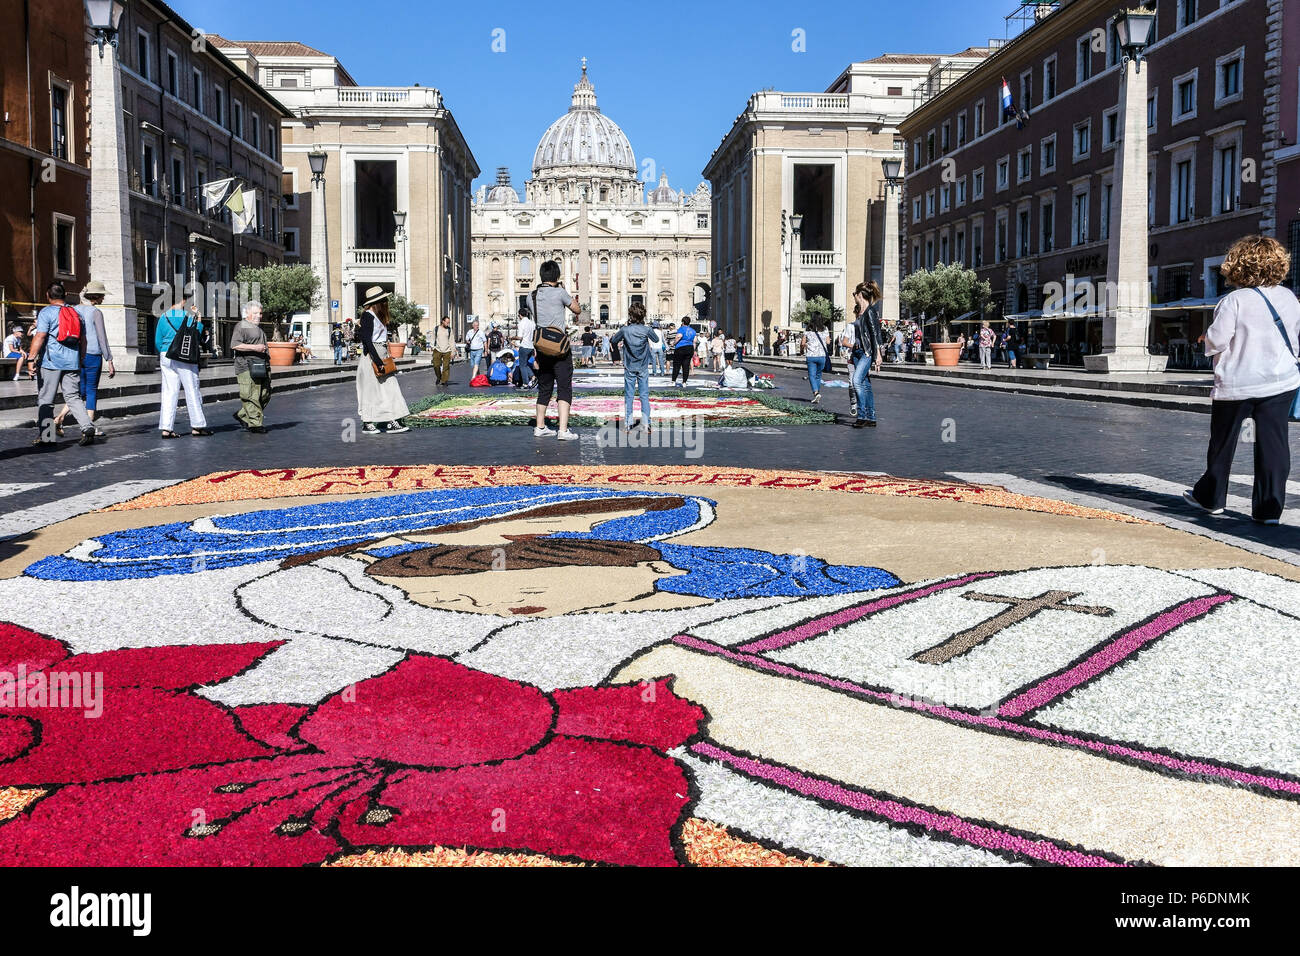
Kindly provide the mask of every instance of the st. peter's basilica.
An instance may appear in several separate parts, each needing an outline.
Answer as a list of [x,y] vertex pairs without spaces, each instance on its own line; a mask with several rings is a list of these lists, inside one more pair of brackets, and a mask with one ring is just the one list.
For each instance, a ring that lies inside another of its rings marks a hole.
[[[496,185],[479,188],[472,207],[473,313],[497,323],[511,323],[537,283],[537,267],[548,258],[562,265],[562,283],[587,310],[580,321],[616,325],[624,323],[628,306],[641,301],[653,319],[707,318],[711,270],[711,193],[704,182],[691,193],[673,191],[665,173],[647,194],[630,142],[618,124],[600,111],[584,58],[581,79],[574,87],[570,109],[549,126],[537,146],[523,201],[511,184],[508,168],[498,168]],[[588,227],[581,228],[584,202]]]

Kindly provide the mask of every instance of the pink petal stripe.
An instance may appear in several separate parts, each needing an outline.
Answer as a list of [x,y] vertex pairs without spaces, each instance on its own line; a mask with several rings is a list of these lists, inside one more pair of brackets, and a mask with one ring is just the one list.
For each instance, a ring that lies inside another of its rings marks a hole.
[[936,812],[877,797],[761,760],[745,757],[708,742],[701,742],[689,747],[692,753],[718,761],[747,776],[766,780],[802,795],[820,798],[848,808],[866,812],[899,824],[919,825],[929,832],[947,834],[973,846],[996,851],[1008,851],[1030,858],[1067,866],[1127,866],[1096,854],[1066,849],[1046,838],[1035,839],[1015,834],[996,827],[974,823],[954,814]]
[[1019,737],[1067,745],[1133,761],[1152,765],[1190,775],[1216,777],[1244,785],[1261,787],[1289,795],[1300,795],[1300,782],[1270,775],[1258,774],[1115,744],[1090,740],[1078,736],[1011,722],[998,717],[971,714],[941,705],[929,704],[895,694],[873,690],[848,680],[834,678],[771,661],[755,655],[738,653],[726,647],[682,633],[672,640],[680,646],[732,660],[756,669],[845,691],[885,704],[916,710],[976,728],[987,728]]
[[1118,637],[1075,666],[1038,684],[1001,705],[998,712],[1002,717],[1017,718],[1045,706],[1089,680],[1122,662],[1146,645],[1185,623],[1207,614],[1216,607],[1232,600],[1233,595],[1221,594],[1191,600]]
[[992,577],[997,577],[997,573],[978,573],[947,581],[943,581],[907,592],[893,594],[847,608],[813,619],[781,632],[737,647],[738,651],[750,653],[764,653],[782,649],[875,613],[926,597],[944,590]]

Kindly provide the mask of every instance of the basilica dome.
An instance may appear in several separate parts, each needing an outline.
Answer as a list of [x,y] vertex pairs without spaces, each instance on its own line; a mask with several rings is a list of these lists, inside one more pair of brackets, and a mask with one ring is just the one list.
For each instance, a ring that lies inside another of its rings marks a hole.
[[601,167],[609,171],[617,171],[620,178],[636,179],[636,161],[629,140],[616,122],[600,112],[584,59],[581,80],[575,87],[569,111],[551,124],[541,139],[535,153],[532,172],[536,179],[572,176],[575,167]]

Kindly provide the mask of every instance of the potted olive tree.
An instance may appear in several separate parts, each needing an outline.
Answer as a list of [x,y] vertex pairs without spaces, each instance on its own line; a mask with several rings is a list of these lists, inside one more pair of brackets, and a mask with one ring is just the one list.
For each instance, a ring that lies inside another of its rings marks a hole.
[[418,333],[418,327],[424,316],[423,310],[404,296],[395,294],[389,298],[389,309],[390,327],[387,348],[390,357],[399,358],[405,354],[407,343],[398,338],[400,327],[409,325],[413,331],[408,331],[407,342]]
[[297,344],[289,340],[287,319],[295,313],[311,311],[320,301],[320,279],[307,264],[291,265],[273,264],[259,268],[245,266],[239,270],[236,280],[245,299],[257,299],[262,305],[264,319],[274,324],[268,347],[269,363],[274,366],[289,366],[295,363]]
[[806,330],[820,333],[826,348],[830,350],[834,349],[833,341],[837,324],[842,322],[845,314],[843,308],[838,307],[823,296],[815,296],[811,299],[797,303],[791,313],[791,322],[803,325]]
[[960,357],[960,345],[952,341],[951,322],[959,316],[972,312],[983,314],[988,307],[992,292],[990,282],[979,280],[975,272],[958,263],[940,264],[929,270],[919,270],[908,275],[900,287],[899,302],[913,312],[936,318],[939,326],[939,340],[930,343],[935,365],[941,367],[956,367]]

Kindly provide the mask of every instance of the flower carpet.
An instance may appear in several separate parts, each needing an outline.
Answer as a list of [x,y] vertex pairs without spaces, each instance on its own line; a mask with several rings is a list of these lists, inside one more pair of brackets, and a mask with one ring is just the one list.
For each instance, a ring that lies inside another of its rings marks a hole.
[[[819,424],[834,421],[835,414],[763,392],[695,391],[677,389],[655,391],[652,396],[652,418],[666,423],[685,420],[697,421],[706,426],[741,426]],[[436,395],[427,397],[412,404],[408,424],[418,426],[491,425],[529,425],[535,421],[535,393],[524,391],[501,391],[477,395]],[[623,418],[624,408],[623,391],[592,389],[575,396],[570,421],[576,427],[594,427]],[[559,409],[553,400],[548,413],[553,417]],[[639,404],[634,404],[634,418],[639,418]]]
[[844,473],[677,467],[461,467],[430,465],[235,471],[198,477],[37,530],[0,564],[0,859],[6,864],[369,866],[1294,865],[1300,858],[1300,575],[1284,563],[1127,516],[983,486]]

